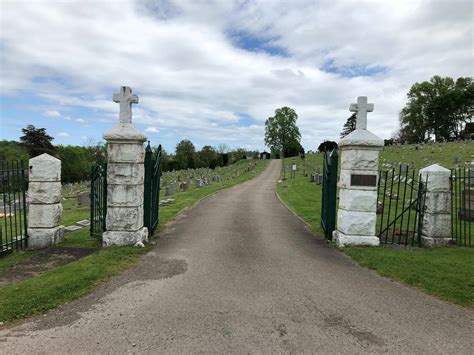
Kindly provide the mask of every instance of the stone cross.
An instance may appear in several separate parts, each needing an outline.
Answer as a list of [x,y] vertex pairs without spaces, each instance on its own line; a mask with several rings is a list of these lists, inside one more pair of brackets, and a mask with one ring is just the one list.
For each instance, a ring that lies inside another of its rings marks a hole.
[[113,101],[120,104],[120,112],[119,117],[120,123],[131,123],[132,119],[132,103],[138,104],[138,96],[132,94],[131,88],[126,86],[122,86],[119,93],[113,94]]
[[357,112],[356,117],[357,117],[356,124],[356,129],[362,129],[366,130],[367,128],[367,112],[372,112],[374,109],[374,105],[371,103],[367,103],[367,100],[368,101],[366,96],[361,96],[357,98],[357,103],[354,103],[350,105],[350,111],[353,112]]

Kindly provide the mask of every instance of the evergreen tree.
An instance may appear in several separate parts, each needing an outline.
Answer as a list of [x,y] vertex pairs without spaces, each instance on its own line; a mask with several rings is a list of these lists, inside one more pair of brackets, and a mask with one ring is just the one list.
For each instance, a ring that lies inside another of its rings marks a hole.
[[340,135],[341,140],[342,139],[356,129],[356,113],[354,112],[347,120],[343,127],[343,129]]
[[22,129],[23,135],[20,139],[22,144],[29,153],[30,157],[34,157],[46,153],[52,155],[56,155],[57,151],[56,147],[51,143],[54,138],[48,135],[45,128],[37,128],[33,125],[28,125],[27,127]]

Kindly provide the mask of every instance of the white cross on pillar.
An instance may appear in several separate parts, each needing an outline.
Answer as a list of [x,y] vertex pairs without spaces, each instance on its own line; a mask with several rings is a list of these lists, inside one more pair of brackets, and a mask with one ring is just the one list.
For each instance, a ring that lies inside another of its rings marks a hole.
[[138,104],[138,96],[132,94],[131,88],[126,86],[122,86],[119,93],[113,94],[113,101],[120,104],[120,110],[119,117],[120,123],[131,123],[132,119],[132,103]]
[[366,130],[367,128],[367,114],[368,112],[372,112],[374,109],[374,105],[371,103],[367,103],[368,101],[366,96],[359,96],[356,104],[354,103],[350,105],[350,111],[353,112],[357,112],[356,117],[357,117],[356,124],[356,129],[362,129]]

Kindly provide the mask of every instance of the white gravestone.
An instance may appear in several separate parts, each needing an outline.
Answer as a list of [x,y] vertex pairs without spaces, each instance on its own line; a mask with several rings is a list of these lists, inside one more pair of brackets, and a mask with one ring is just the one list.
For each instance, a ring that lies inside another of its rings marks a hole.
[[375,236],[376,226],[377,192],[379,152],[383,147],[383,140],[367,130],[367,113],[373,111],[375,105],[367,103],[367,97],[359,97],[356,104],[350,105],[350,111],[357,112],[357,118],[356,129],[340,141],[339,146],[341,150],[341,166],[340,179],[338,184],[340,196],[336,229],[333,233],[333,238],[338,246],[353,245],[370,245],[375,246],[379,245],[379,238]]
[[64,228],[61,224],[62,205],[61,204],[61,161],[58,159],[47,154],[43,154],[29,160],[28,216],[28,249],[40,249],[60,243],[64,238]]
[[131,105],[138,102],[138,97],[134,95],[129,87],[121,87],[119,93],[113,95],[113,101],[120,104],[120,123],[104,133],[103,137],[107,142],[108,159],[107,170],[107,203],[106,230],[102,237],[104,246],[119,245],[133,245],[142,243],[148,240],[148,230],[143,224],[144,171],[144,149],[143,144],[148,138],[131,125],[132,117]]

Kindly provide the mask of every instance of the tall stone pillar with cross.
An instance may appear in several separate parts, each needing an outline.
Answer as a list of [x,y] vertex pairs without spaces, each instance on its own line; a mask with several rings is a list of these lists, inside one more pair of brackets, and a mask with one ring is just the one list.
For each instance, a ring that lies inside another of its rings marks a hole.
[[375,235],[376,229],[377,189],[378,175],[379,153],[383,146],[383,140],[374,134],[367,130],[367,113],[373,111],[374,105],[367,102],[367,97],[358,97],[357,104],[350,104],[350,111],[357,113],[356,129],[338,143],[341,150],[341,169],[339,183],[339,204],[337,216],[337,226],[333,234],[333,239],[338,246],[353,245],[379,245],[379,238]]
[[103,246],[120,245],[134,245],[148,240],[148,229],[144,227],[143,214],[144,180],[144,149],[143,144],[147,138],[132,125],[132,113],[131,106],[138,103],[138,97],[132,94],[132,90],[128,87],[120,87],[120,92],[113,95],[113,101],[120,104],[119,124],[106,131],[102,136],[107,142],[108,162],[107,167],[107,201],[106,232],[102,233]]

